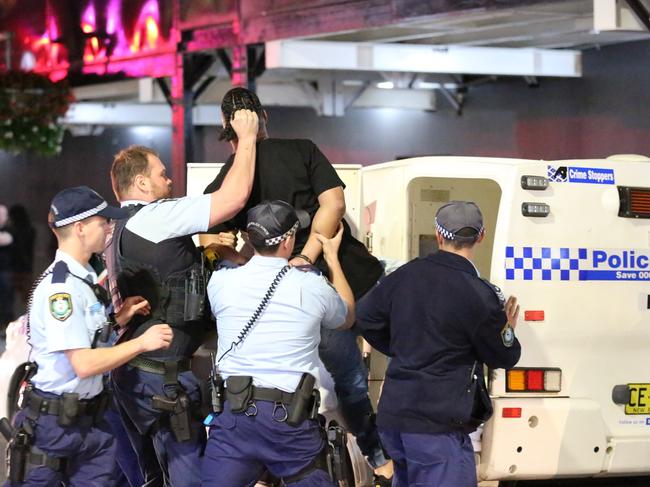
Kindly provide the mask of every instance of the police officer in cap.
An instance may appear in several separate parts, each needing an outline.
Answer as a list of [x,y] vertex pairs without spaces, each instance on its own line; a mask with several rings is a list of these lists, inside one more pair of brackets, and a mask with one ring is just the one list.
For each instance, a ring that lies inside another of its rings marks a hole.
[[519,310],[516,298],[512,296],[506,301],[498,288],[480,277],[472,261],[476,245],[482,243],[485,233],[481,211],[473,202],[453,201],[439,208],[436,217],[436,235],[439,251],[408,263],[388,276],[359,302],[357,308],[357,325],[366,339],[376,348],[391,357],[378,409],[378,425],[382,443],[395,463],[394,487],[405,487],[413,484],[441,487],[468,487],[477,485],[473,449],[468,434],[490,417],[492,411],[483,376],[483,365],[492,368],[512,368],[519,360],[521,349],[514,332]]
[[[102,374],[132,359],[141,353],[169,347],[173,334],[169,325],[159,324],[137,338],[113,347],[101,347],[107,341],[110,324],[105,309],[111,303],[107,293],[97,284],[97,275],[89,263],[91,256],[104,250],[110,219],[126,217],[125,211],[108,206],[103,198],[88,187],[81,186],[60,191],[52,200],[48,221],[59,243],[55,260],[39,279],[30,299],[29,310],[28,341],[31,347],[30,357],[37,369],[24,394],[23,405],[15,420],[16,432],[10,446],[10,486],[78,485],[111,486],[115,453],[113,437],[102,417],[109,400],[103,391]],[[126,300],[120,312],[113,317],[117,324],[125,324],[136,314],[148,314],[149,303],[141,297],[132,297]]]
[[212,419],[202,472],[202,486],[237,487],[253,485],[265,468],[291,486],[334,486],[323,465],[318,463],[324,444],[316,417],[318,406],[318,393],[315,379],[319,365],[318,350],[321,326],[330,329],[347,329],[354,321],[354,298],[340,265],[337,255],[342,236],[342,226],[331,240],[318,235],[331,275],[331,285],[320,273],[303,270],[289,265],[298,229],[307,227],[309,219],[305,211],[299,216],[287,202],[276,200],[259,204],[248,211],[247,233],[256,254],[244,265],[234,269],[222,269],[213,274],[208,287],[208,293],[212,310],[217,320],[218,340],[217,366],[226,383],[225,405],[222,412]]
[[[172,183],[157,153],[148,147],[132,146],[115,155],[111,170],[113,188],[117,198],[130,217],[117,224],[107,254],[109,277],[121,298],[136,295],[144,296],[151,303],[151,316],[137,317],[129,323],[125,337],[138,336],[159,322],[169,323],[174,330],[174,340],[168,350],[144,354],[111,373],[114,393],[132,444],[152,444],[166,484],[176,487],[192,487],[200,485],[200,463],[206,439],[205,429],[202,423],[199,380],[191,371],[191,357],[205,339],[208,332],[214,330],[205,294],[209,273],[192,239],[193,235],[234,216],[244,205],[252,188],[258,120],[256,113],[246,110],[238,110],[229,122],[241,139],[229,177],[220,189],[208,194],[195,197],[171,198]],[[141,453],[141,461],[147,483],[158,473]]]

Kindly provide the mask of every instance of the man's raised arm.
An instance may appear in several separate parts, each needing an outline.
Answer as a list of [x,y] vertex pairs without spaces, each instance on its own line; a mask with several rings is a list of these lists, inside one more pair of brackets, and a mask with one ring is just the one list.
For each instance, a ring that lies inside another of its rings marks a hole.
[[211,194],[210,227],[229,219],[236,215],[245,205],[252,189],[255,165],[257,131],[259,126],[257,113],[248,110],[239,110],[234,114],[231,124],[238,137],[237,147],[232,167],[225,178],[221,187]]

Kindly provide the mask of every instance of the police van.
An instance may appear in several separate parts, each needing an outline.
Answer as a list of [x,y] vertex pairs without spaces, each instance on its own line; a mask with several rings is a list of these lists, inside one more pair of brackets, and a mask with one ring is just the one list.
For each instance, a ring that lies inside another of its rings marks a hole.
[[[502,486],[529,479],[650,475],[650,245],[650,158],[626,155],[600,160],[543,161],[495,158],[457,157],[419,157],[363,167],[356,165],[335,165],[346,185],[346,201],[350,221],[375,255],[389,261],[406,261],[436,250],[433,216],[438,208],[450,200],[474,200],[483,212],[487,235],[477,249],[475,264],[483,276],[520,300],[521,310],[516,332],[522,344],[522,358],[513,370],[486,371],[495,414],[485,425],[476,448],[479,481],[501,481]],[[219,164],[190,164],[188,170],[188,194],[199,194],[218,172]],[[383,359],[374,356],[371,371],[371,392],[376,398],[383,375]]]

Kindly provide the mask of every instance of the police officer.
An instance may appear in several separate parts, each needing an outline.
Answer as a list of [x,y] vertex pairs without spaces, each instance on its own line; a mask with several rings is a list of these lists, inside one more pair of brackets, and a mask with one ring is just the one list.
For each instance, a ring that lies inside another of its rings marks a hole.
[[253,485],[265,468],[291,486],[334,486],[326,471],[317,461],[325,446],[315,417],[318,408],[315,378],[319,364],[318,347],[321,325],[329,329],[348,328],[354,321],[354,297],[340,266],[337,255],[342,235],[342,227],[331,241],[319,235],[330,270],[332,285],[321,275],[289,266],[297,230],[306,226],[309,220],[306,214],[299,216],[287,202],[272,201],[260,204],[248,211],[247,232],[256,253],[249,262],[239,268],[219,270],[213,274],[207,289],[212,310],[217,320],[218,340],[217,366],[226,382],[226,400],[223,412],[212,419],[202,472],[203,486],[234,487]]
[[[165,479],[165,484],[180,487],[198,486],[200,482],[200,462],[206,439],[200,411],[200,384],[190,369],[190,359],[210,331],[214,329],[205,297],[207,274],[202,262],[202,255],[193,243],[191,236],[231,217],[243,207],[250,192],[254,170],[255,142],[258,125],[257,114],[246,110],[236,111],[230,123],[241,139],[231,173],[219,190],[207,195],[170,199],[172,182],[157,154],[146,147],[132,146],[115,155],[111,170],[113,188],[117,198],[131,216],[116,225],[109,253],[109,276],[122,298],[142,294],[151,304],[151,317],[135,317],[124,336],[138,336],[158,322],[167,322],[174,330],[174,339],[169,349],[139,357],[111,373],[114,393],[133,444],[143,444],[143,436],[150,438],[144,444],[152,444]],[[153,475],[143,458],[145,481]]]
[[[90,255],[103,251],[109,227],[109,218],[123,218],[126,212],[109,206],[101,196],[89,188],[83,186],[63,190],[55,196],[50,207],[49,223],[59,243],[55,261],[40,278],[31,298],[29,308],[28,342],[31,347],[31,357],[37,368],[24,395],[23,406],[15,420],[16,432],[10,446],[10,486],[77,485],[110,486],[115,454],[112,435],[102,417],[108,400],[103,391],[102,374],[132,359],[140,353],[169,347],[173,334],[169,325],[160,324],[135,339],[113,347],[101,348],[102,336],[108,338],[106,307],[109,302],[108,296],[97,284],[97,275],[89,264]],[[140,297],[130,297],[114,319],[119,324],[125,324],[135,313],[148,314],[149,304]]]
[[[295,209],[307,211],[313,220],[311,226],[297,233],[294,251],[289,262],[294,265],[315,265],[327,275],[327,265],[321,254],[321,247],[316,235],[333,236],[342,221],[344,228],[339,258],[343,269],[357,300],[374,286],[383,273],[383,268],[378,260],[370,254],[364,245],[353,237],[350,227],[344,219],[345,212],[344,185],[329,161],[311,140],[269,138],[266,126],[268,117],[256,94],[244,88],[237,87],[225,94],[221,105],[222,113],[225,117],[222,137],[229,141],[234,150],[238,145],[238,139],[228,123],[229,114],[241,106],[257,111],[261,121],[258,136],[257,156],[253,190],[245,208],[223,225],[210,230],[214,232],[228,230],[245,230],[247,210],[263,201],[279,199],[290,203]],[[349,431],[355,435],[358,445],[375,471],[379,485],[391,485],[387,478],[392,476],[392,466],[384,456],[374,422],[374,414],[368,393],[368,372],[363,362],[357,342],[357,334],[351,330],[340,333],[325,329],[321,332],[320,357],[333,378],[339,406]],[[230,158],[217,177],[206,189],[206,193],[217,189],[230,171]],[[220,251],[227,258],[232,259],[232,253],[222,247]],[[210,236],[201,236],[203,242],[210,242]],[[238,264],[246,261],[240,258]]]
[[376,348],[391,357],[378,410],[378,425],[383,444],[394,462],[395,474],[393,486],[423,485],[441,487],[476,487],[476,473],[472,446],[468,434],[491,416],[491,406],[483,378],[483,365],[493,368],[512,368],[520,357],[520,345],[514,334],[519,308],[514,296],[505,301],[499,288],[480,278],[472,260],[476,245],[483,240],[485,233],[481,212],[473,202],[453,201],[439,208],[436,217],[436,235],[439,251],[408,263],[388,276],[357,304],[357,323],[366,339]]

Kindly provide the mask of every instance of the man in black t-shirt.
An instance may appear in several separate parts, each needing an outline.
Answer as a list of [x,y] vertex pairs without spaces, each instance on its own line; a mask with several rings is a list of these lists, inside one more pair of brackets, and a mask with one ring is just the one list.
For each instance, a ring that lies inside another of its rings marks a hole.
[[[265,200],[284,200],[297,209],[308,211],[312,220],[312,227],[298,232],[293,256],[290,263],[294,265],[314,265],[328,275],[320,244],[313,234],[318,233],[331,237],[342,220],[344,232],[339,254],[341,265],[357,300],[373,287],[384,272],[381,263],[367,251],[364,245],[353,237],[350,227],[343,218],[345,212],[344,185],[329,161],[312,141],[304,139],[276,139],[268,137],[266,129],[267,115],[255,94],[243,88],[234,88],[224,96],[221,107],[224,124],[222,138],[230,142],[234,151],[237,145],[237,138],[227,122],[235,110],[245,107],[258,113],[260,123],[256,155],[256,166],[253,187],[247,205],[232,219],[209,230],[211,234],[246,229],[246,211]],[[384,457],[374,422],[374,416],[368,395],[367,370],[364,366],[354,333],[350,331],[331,333],[323,328],[321,334],[320,357],[333,378],[341,410],[349,429],[356,437],[360,448],[378,475],[392,477],[392,464]],[[214,181],[207,186],[205,192],[211,192],[219,188],[234,161],[232,155]],[[229,256],[244,261],[241,255],[233,256],[232,251],[222,249]],[[216,241],[202,236],[202,245]]]

